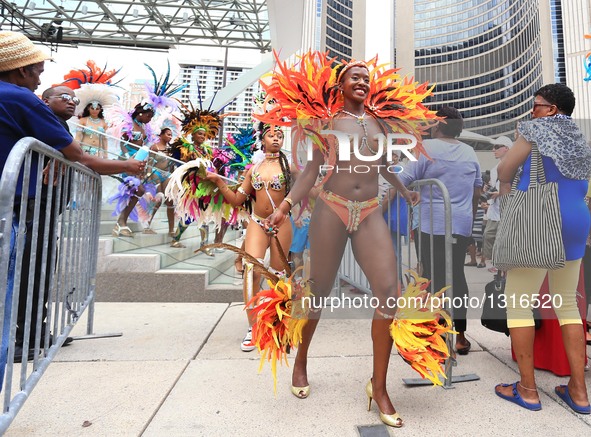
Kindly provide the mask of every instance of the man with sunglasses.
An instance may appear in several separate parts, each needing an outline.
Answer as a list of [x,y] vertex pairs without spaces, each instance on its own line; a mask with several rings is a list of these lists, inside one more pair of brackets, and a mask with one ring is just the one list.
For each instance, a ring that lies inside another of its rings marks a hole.
[[[490,171],[490,182],[491,190],[489,191],[490,195],[488,200],[489,206],[486,215],[486,224],[483,235],[483,259],[488,260],[492,259],[492,250],[494,243],[500,218],[499,183],[497,170],[499,163]],[[511,147],[513,143],[511,139],[505,136],[501,136],[493,141],[493,153],[496,159],[500,162]],[[496,273],[496,269],[493,267],[488,270],[492,273]],[[486,265],[481,263],[482,267],[486,267]]]
[[67,131],[70,132],[67,122],[75,113],[76,108],[80,101],[75,95],[73,90],[66,86],[56,86],[45,90],[42,95],[42,99],[56,116],[58,117],[58,120]]

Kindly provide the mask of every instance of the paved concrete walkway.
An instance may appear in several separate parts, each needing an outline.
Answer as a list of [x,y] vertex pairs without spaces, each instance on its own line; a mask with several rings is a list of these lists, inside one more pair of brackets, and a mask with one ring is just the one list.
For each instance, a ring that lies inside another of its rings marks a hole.
[[[509,338],[482,328],[478,320],[469,320],[467,334],[474,347],[468,356],[459,356],[454,375],[476,373],[481,380],[456,384],[449,390],[427,386],[411,387],[405,385],[401,378],[415,378],[417,374],[397,356],[392,357],[389,373],[389,392],[406,425],[400,429],[388,429],[381,425],[375,403],[368,413],[364,387],[371,374],[370,320],[340,313],[322,320],[311,348],[308,366],[312,393],[307,400],[299,400],[290,393],[290,368],[279,368],[277,395],[273,391],[273,382],[268,364],[258,373],[259,360],[257,354],[240,352],[239,345],[247,327],[241,304],[203,303],[99,303],[96,307],[95,330],[96,334],[119,331],[124,335],[119,337],[76,341],[61,350],[7,432],[7,437],[46,436],[353,436],[364,435],[522,436],[526,434],[544,436],[591,436],[591,417],[574,414],[554,393],[554,387],[568,380],[540,370],[537,374],[543,411],[530,412],[498,398],[492,390],[496,383],[517,381],[516,364],[511,360]],[[480,296],[491,274],[482,269],[466,268],[472,296]],[[74,335],[85,335],[85,317],[74,329]],[[587,384],[591,388],[591,372],[587,372]]]

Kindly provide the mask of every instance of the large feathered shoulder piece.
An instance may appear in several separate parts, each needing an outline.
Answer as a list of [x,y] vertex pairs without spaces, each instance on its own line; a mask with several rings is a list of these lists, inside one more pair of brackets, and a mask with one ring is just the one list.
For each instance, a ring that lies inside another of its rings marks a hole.
[[[379,64],[376,57],[367,62],[355,60],[338,63],[325,52],[311,51],[298,57],[294,63],[281,62],[275,53],[277,68],[267,77],[261,79],[261,85],[267,95],[266,101],[273,101],[276,105],[273,109],[255,117],[265,123],[284,125],[293,124],[288,120],[296,121],[294,140],[298,140],[298,135],[304,131],[310,136],[310,131],[316,131],[343,108],[343,97],[338,91],[338,85],[350,68],[357,66],[367,67],[370,77],[370,89],[365,108],[389,131],[409,133],[417,136],[419,152],[424,153],[420,140],[425,130],[429,128],[437,118],[434,112],[425,107],[423,102],[432,93],[433,87],[426,83],[420,84],[408,77],[401,77],[398,70]],[[328,145],[317,137],[312,139],[321,150]]]
[[274,51],[277,66],[275,71],[260,81],[261,86],[266,94],[266,102],[272,102],[272,108],[267,108],[261,113],[252,116],[266,124],[291,125],[290,121],[297,120],[303,122],[316,119],[330,119],[342,106],[343,101],[339,102],[334,71],[332,67],[334,59],[328,57],[328,52],[310,51],[298,57],[291,67],[287,62],[281,62]]
[[238,132],[227,135],[222,145],[213,151],[214,157],[213,161],[218,173],[232,179],[238,180],[240,176],[252,162],[252,157],[256,148],[255,135],[255,131],[252,126],[245,128],[239,128]]
[[172,112],[178,109],[178,100],[171,97],[178,93],[187,86],[187,84],[175,85],[173,80],[170,79],[170,64],[167,60],[167,70],[165,75],[163,75],[158,79],[154,69],[147,64],[144,64],[149,70],[152,76],[152,83],[146,82],[147,99],[144,103],[144,109],[151,109],[158,115],[164,111]]
[[86,69],[80,69],[72,70],[64,76],[64,82],[59,85],[67,86],[72,89],[75,90],[86,84],[101,84],[113,86],[119,82],[113,82],[113,78],[121,69],[115,70],[116,69],[107,70],[107,64],[102,68],[98,67],[94,61],[88,60],[86,64]]
[[400,77],[399,69],[389,68],[385,65],[379,65],[376,57],[366,64],[371,78],[369,95],[366,101],[366,110],[372,114],[388,127],[389,132],[413,134],[417,140],[417,149],[419,153],[427,155],[422,145],[422,138],[426,132],[439,118],[434,111],[428,109],[423,103],[432,93],[434,86],[427,83],[418,84],[411,76]]

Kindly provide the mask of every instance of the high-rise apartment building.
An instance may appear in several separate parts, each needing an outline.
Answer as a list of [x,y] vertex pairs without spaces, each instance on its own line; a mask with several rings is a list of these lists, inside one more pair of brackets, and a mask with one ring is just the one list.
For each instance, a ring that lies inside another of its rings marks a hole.
[[[214,95],[217,91],[223,88],[224,82],[224,67],[219,65],[181,65],[180,80],[189,85],[181,91],[180,99],[183,104],[189,105],[189,101],[196,109],[199,107],[199,101],[203,102]],[[224,113],[234,113],[224,118],[223,123],[223,129],[224,135],[231,133],[237,132],[238,128],[246,128],[251,122],[251,117],[253,97],[261,90],[257,81],[240,94],[229,104],[224,109]],[[241,67],[229,67],[226,68],[226,74],[225,83],[229,83],[239,77],[245,69]],[[214,99],[213,108],[217,108]],[[210,109],[206,107],[202,109]]]
[[353,0],[325,0],[325,44],[330,56],[339,58],[350,59],[352,55],[353,12]]

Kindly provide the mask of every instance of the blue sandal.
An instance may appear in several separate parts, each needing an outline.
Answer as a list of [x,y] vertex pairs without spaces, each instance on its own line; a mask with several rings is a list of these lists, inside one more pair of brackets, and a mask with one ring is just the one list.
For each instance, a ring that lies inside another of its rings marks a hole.
[[[567,385],[560,385],[555,388],[555,393],[574,411],[580,414],[591,414],[591,405],[585,406],[585,407],[575,404],[570,395]],[[563,388],[565,392],[561,393],[559,390],[559,388]]]
[[[495,388],[495,393],[500,397],[508,401],[516,404],[531,411],[538,411],[542,409],[541,403],[530,403],[525,401],[520,395],[517,389],[518,382],[511,384],[498,384]],[[508,396],[501,393],[496,390],[499,387],[509,387],[512,386],[512,396]]]

